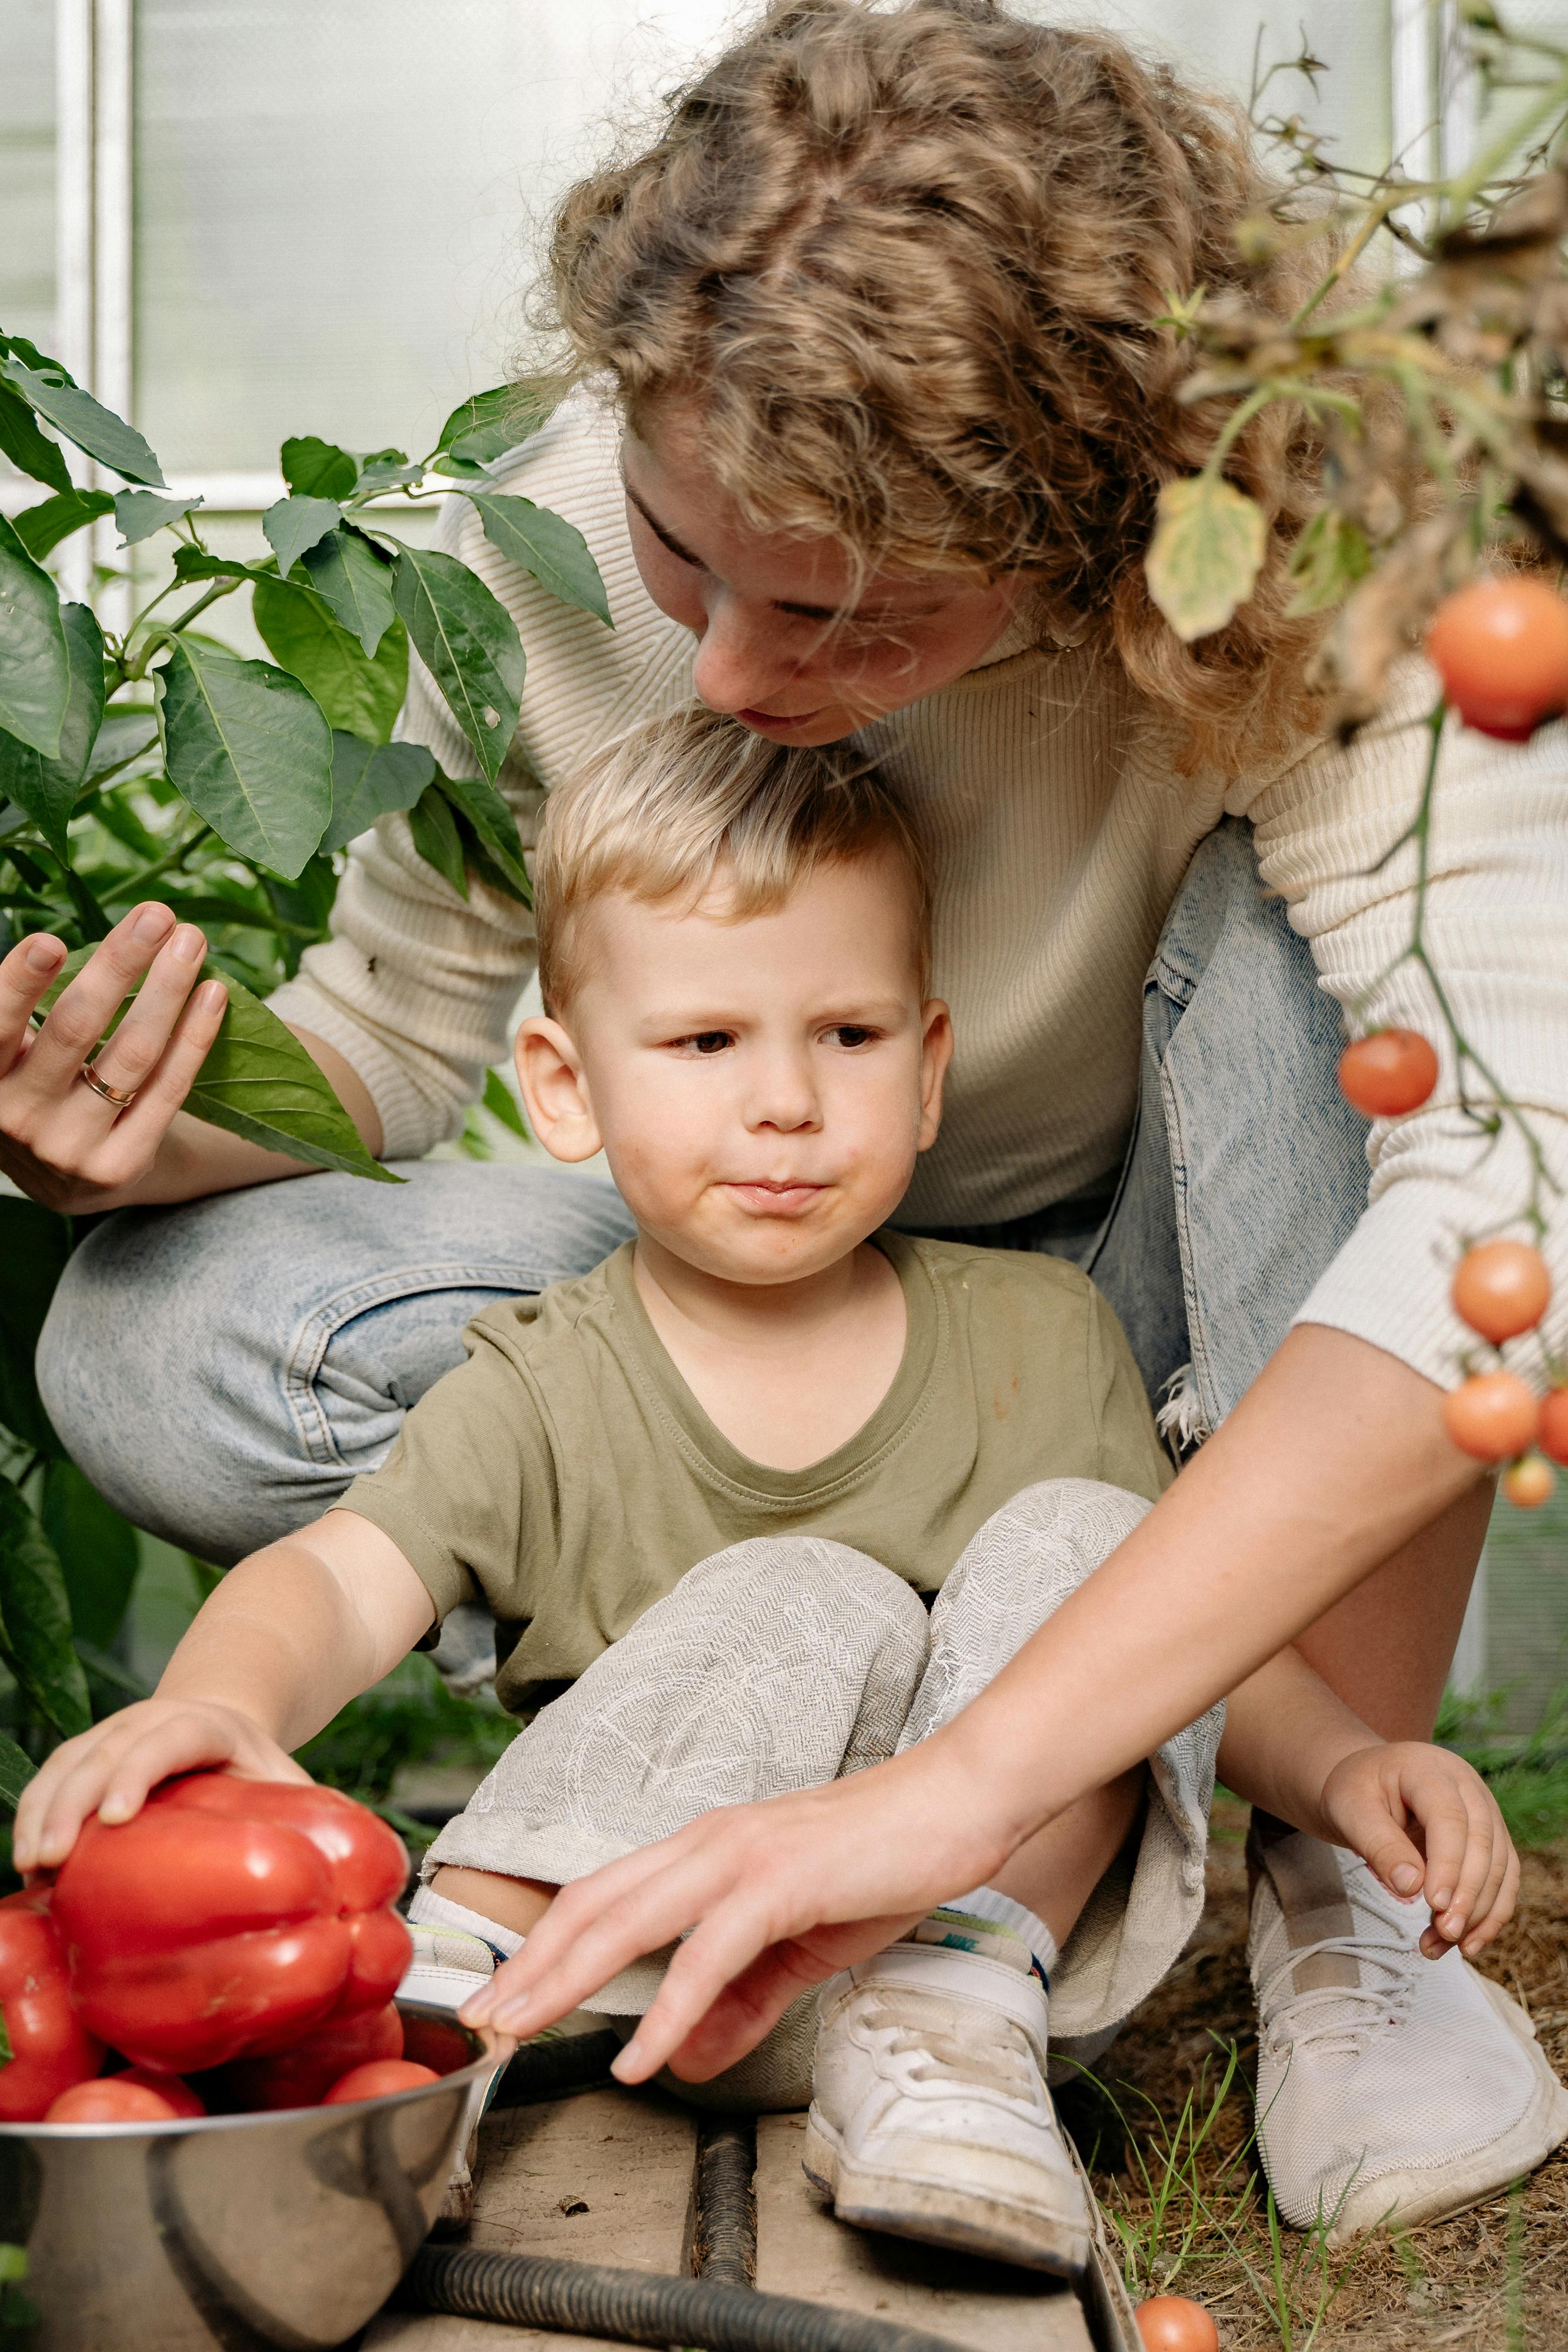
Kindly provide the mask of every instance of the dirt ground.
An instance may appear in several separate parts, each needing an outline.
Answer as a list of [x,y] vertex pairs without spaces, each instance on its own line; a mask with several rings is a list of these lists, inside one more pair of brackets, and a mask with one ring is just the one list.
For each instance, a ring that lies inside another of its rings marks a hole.
[[[1501,2196],[1459,2218],[1394,2238],[1385,2232],[1338,2256],[1281,2231],[1278,2263],[1246,2144],[1252,2126],[1249,2084],[1255,2053],[1246,1961],[1245,1809],[1223,1799],[1217,1810],[1206,1917],[1188,1954],[1098,2069],[1134,2132],[1154,2179],[1151,2198],[1111,2103],[1089,2088],[1069,2093],[1065,2109],[1085,2152],[1097,2134],[1096,2184],[1110,2212],[1134,2243],[1135,2294],[1168,2287],[1200,2297],[1218,2318],[1226,2352],[1275,2345],[1294,2352],[1394,2352],[1451,2346],[1471,2352],[1563,2352],[1568,2346],[1568,2151],[1559,2150],[1516,2197]],[[1559,2072],[1568,2079],[1568,1843],[1525,1854],[1520,1912],[1482,1965],[1527,2007]],[[1195,2093],[1198,2123],[1211,2110],[1231,2046],[1240,2051],[1237,2078],[1196,2156],[1179,2125],[1185,2101]],[[1180,2152],[1174,2167],[1161,2160],[1173,2143]]]

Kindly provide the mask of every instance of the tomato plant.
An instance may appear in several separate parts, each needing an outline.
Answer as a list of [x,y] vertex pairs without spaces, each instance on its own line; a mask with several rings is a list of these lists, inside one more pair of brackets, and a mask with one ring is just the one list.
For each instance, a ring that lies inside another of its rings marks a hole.
[[402,2058],[361,2064],[345,2074],[327,2091],[321,2104],[345,2104],[382,2097],[439,2081],[443,2078],[433,2069]]
[[1539,1403],[1526,1381],[1511,1372],[1500,1370],[1471,1376],[1444,1399],[1443,1418],[1449,1437],[1463,1451],[1482,1461],[1496,1463],[1520,1455],[1534,1440],[1539,1420]]
[[1451,1295],[1456,1310],[1468,1326],[1497,1346],[1536,1327],[1551,1298],[1551,1278],[1543,1258],[1532,1245],[1514,1240],[1496,1239],[1468,1249],[1455,1275]]
[[1539,1507],[1549,1499],[1556,1485],[1555,1474],[1549,1464],[1536,1452],[1512,1464],[1503,1475],[1500,1485],[1505,1498],[1517,1508],[1529,1509]]
[[1441,678],[1446,698],[1467,724],[1503,740],[1525,740],[1543,720],[1568,709],[1568,604],[1544,582],[1528,576],[1476,581],[1443,600],[1428,626],[1425,647]]
[[1351,1105],[1370,1118],[1405,1116],[1429,1099],[1439,1074],[1437,1055],[1429,1041],[1418,1033],[1399,1027],[1377,1031],[1347,1045],[1341,1056],[1337,1074],[1341,1091]]

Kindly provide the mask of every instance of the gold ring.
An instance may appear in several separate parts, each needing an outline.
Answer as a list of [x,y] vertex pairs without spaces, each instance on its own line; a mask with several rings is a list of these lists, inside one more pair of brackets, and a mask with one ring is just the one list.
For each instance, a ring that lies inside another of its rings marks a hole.
[[133,1101],[137,1089],[121,1092],[111,1087],[99,1076],[92,1064],[83,1064],[80,1072],[81,1077],[96,1095],[117,1108],[123,1108]]

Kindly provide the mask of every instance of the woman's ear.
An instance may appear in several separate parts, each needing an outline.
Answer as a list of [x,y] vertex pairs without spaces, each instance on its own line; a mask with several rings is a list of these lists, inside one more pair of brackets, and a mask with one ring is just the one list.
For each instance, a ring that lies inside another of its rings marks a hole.
[[944,1083],[953,1053],[954,1038],[949,1009],[942,1000],[929,1000],[922,1009],[921,1113],[916,1149],[924,1152],[935,1141],[940,1124]]
[[515,1065],[531,1130],[543,1148],[560,1161],[578,1162],[592,1158],[601,1148],[601,1139],[590,1102],[581,1060],[568,1031],[555,1019],[542,1014],[531,1016],[520,1024],[515,1042]]

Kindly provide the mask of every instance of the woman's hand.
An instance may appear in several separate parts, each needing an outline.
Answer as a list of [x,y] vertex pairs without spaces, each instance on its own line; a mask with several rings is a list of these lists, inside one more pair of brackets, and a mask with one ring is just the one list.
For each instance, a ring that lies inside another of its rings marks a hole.
[[[46,933],[24,938],[0,963],[0,1169],[37,1202],[65,1213],[89,1213],[120,1203],[147,1176],[167,1145],[170,1128],[217,1034],[227,1000],[220,982],[198,982],[207,943],[196,926],[179,923],[170,908],[150,901],[131,910],[104,939],[35,1031],[30,1018],[66,960],[64,942]],[[125,1108],[103,1099],[80,1076],[110,1022],[139,981],[140,992],[94,1064],[105,1086],[135,1097]]]
[[57,1869],[68,1855],[83,1823],[95,1811],[105,1822],[119,1824],[135,1817],[152,1789],[172,1775],[218,1765],[255,1779],[308,1781],[309,1777],[249,1716],[229,1704],[155,1696],[120,1710],[54,1750],[22,1793],[12,1836],[14,1865],[20,1872]]
[[491,2021],[507,2033],[533,2034],[591,1997],[632,1960],[682,1937],[657,1998],[612,2069],[622,2081],[642,2082],[668,2062],[683,2079],[706,2080],[750,2051],[803,1990],[890,1943],[934,1906],[988,1878],[1018,1840],[994,1818],[996,1774],[975,1775],[966,1752],[941,1732],[899,1758],[825,1787],[704,1815],[683,1831],[563,1888],[522,1948],[462,2011],[465,2022]]
[[1427,1958],[1439,1958],[1456,1943],[1472,1959],[1496,1937],[1514,1911],[1520,1875],[1519,1859],[1496,1801],[1479,1772],[1452,1752],[1425,1743],[1399,1742],[1364,1748],[1343,1759],[1328,1775],[1320,1801],[1338,1841],[1361,1854],[1385,1886],[1407,1900],[1422,1893],[1434,1916],[1419,1940]]

